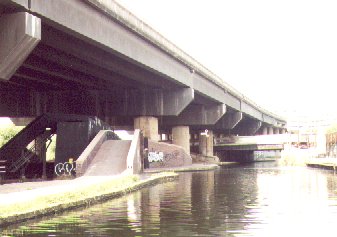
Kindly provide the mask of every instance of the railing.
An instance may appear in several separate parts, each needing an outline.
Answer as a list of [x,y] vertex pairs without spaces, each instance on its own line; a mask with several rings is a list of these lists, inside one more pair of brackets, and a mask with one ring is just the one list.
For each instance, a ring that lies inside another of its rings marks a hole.
[[[11,172],[15,172],[17,171],[30,161],[30,160],[36,156],[37,152],[36,146],[36,142],[35,142],[28,148],[23,150],[19,159],[16,160],[12,163],[11,164],[8,169]],[[49,142],[46,146],[46,150],[47,150],[52,141],[51,139],[54,134],[49,132],[46,132],[41,138],[41,142],[42,144],[47,142],[48,140]]]
[[8,161],[4,160],[0,160],[0,185],[2,182],[2,180],[6,174],[6,162]]
[[44,133],[46,128],[52,125],[56,128],[56,124],[51,124],[50,117],[46,115],[42,115],[36,118],[36,119],[23,129],[0,149],[0,160],[6,160],[9,162],[14,161],[20,157],[21,157],[22,150],[24,150],[29,144],[32,141],[39,135]]

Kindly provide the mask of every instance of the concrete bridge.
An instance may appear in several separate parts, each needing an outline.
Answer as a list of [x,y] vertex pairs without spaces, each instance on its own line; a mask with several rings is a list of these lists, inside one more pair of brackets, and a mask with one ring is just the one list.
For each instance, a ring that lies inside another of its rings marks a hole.
[[159,134],[172,134],[172,142],[185,148],[188,153],[190,149],[189,138],[207,129],[212,134],[238,135],[277,134],[285,132],[285,120],[280,117],[265,110],[233,88],[125,9],[112,0],[60,0],[56,1],[34,0],[1,0],[0,8],[0,116],[15,118],[33,118],[45,113],[96,116],[115,128],[142,129],[145,136],[153,140],[159,140]]

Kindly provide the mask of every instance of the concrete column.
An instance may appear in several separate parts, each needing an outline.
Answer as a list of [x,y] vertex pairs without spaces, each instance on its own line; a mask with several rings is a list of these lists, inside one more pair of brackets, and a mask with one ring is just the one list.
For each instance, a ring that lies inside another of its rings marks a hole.
[[281,135],[282,134],[285,134],[286,132],[286,128],[285,130],[284,128],[280,130]]
[[280,132],[279,128],[275,128],[274,130],[274,134],[280,134]]
[[36,154],[42,162],[42,179],[46,179],[47,178],[46,173],[46,150],[47,152],[46,146],[45,135],[43,134],[39,136],[35,139],[35,146]]
[[273,127],[268,127],[268,135],[273,135],[274,133]]
[[205,156],[213,156],[213,131],[208,130],[207,133],[203,132],[200,134],[199,143],[199,153]]
[[178,145],[184,148],[188,155],[189,153],[190,155],[190,138],[189,127],[187,126],[177,126],[172,128],[172,140],[173,144]]
[[139,129],[143,131],[143,135],[151,140],[155,141],[159,141],[158,126],[158,119],[154,117],[146,116],[142,116],[140,117],[136,117],[134,120],[134,129]]
[[267,127],[263,127],[262,135],[268,135],[268,128]]

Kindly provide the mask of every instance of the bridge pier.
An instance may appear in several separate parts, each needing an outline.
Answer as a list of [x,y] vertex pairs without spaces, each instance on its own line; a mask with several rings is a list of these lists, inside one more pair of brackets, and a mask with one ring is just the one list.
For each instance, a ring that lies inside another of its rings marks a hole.
[[190,131],[189,126],[176,126],[172,128],[172,143],[176,145],[178,145],[184,148],[187,154],[190,155]]
[[46,156],[47,152],[46,141],[45,134],[43,134],[39,136],[35,139],[35,146],[36,154],[42,163],[42,179],[46,179],[47,178],[46,169]]
[[199,153],[204,156],[212,156],[214,155],[213,150],[214,145],[213,138],[213,131],[209,130],[208,129],[207,133],[201,133],[199,137]]
[[273,127],[268,127],[268,135],[273,135],[274,134],[274,130]]
[[143,135],[151,140],[155,141],[159,141],[158,126],[158,118],[150,116],[142,116],[134,118],[134,129],[139,129],[143,131]]

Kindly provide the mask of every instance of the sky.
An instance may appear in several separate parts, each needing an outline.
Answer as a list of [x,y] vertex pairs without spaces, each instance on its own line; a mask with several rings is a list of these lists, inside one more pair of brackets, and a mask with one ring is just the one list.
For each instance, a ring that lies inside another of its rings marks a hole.
[[337,115],[337,63],[337,0],[206,0],[116,0],[122,5],[181,49],[201,63],[232,86],[264,108],[283,116],[306,116],[317,117],[329,115]]

